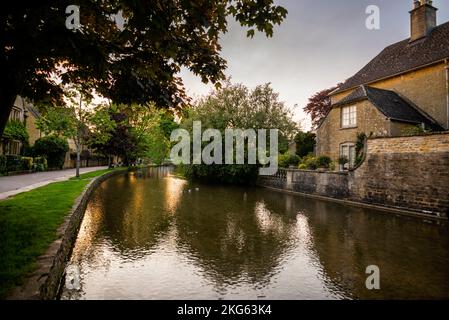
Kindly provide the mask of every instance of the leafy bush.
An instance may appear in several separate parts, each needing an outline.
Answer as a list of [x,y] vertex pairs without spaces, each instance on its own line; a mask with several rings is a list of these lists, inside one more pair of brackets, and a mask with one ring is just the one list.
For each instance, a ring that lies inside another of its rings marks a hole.
[[299,156],[295,155],[291,155],[287,150],[287,152],[279,156],[278,160],[279,164],[278,162],[279,167],[286,168],[287,168],[290,166],[294,166],[296,167],[300,161],[300,160]]
[[21,160],[21,170],[32,170],[33,168],[33,158],[31,157],[21,157],[20,162]]
[[48,162],[48,168],[62,168],[64,163],[65,156],[69,149],[66,139],[56,136],[47,136],[37,140],[34,146],[34,150],[35,154],[41,156],[45,156]]
[[316,159],[316,163],[317,167],[322,168],[329,168],[329,166],[332,161],[330,157],[326,156],[321,156]]
[[433,131],[430,129],[424,128],[420,125],[416,125],[416,126],[409,127],[404,129],[401,131],[401,135],[406,136],[417,136],[426,134]]
[[47,161],[45,157],[35,157],[33,160],[33,167],[34,171],[39,172],[45,171],[49,168],[48,167]]
[[29,137],[28,133],[24,124],[20,121],[16,120],[12,120],[7,123],[3,133],[2,138],[8,140],[18,140],[25,144],[28,143]]
[[304,164],[306,168],[307,169],[312,170],[316,170],[318,167],[317,158],[311,154],[308,155],[302,158],[301,164]]
[[329,165],[329,170],[331,171],[335,171],[336,169],[336,163],[332,161]]
[[308,168],[306,164],[302,163],[300,165],[299,163],[298,169],[303,170],[307,170]]
[[313,133],[309,132],[305,132],[299,131],[301,132],[298,132],[294,139],[296,144],[296,154],[301,157],[307,156],[308,154],[313,152],[316,144],[316,135]]
[[258,176],[259,169],[259,165],[250,165],[246,164],[242,165],[206,165],[203,164],[199,165],[186,165],[182,166],[182,170],[179,174],[187,178],[209,183],[227,184],[246,185],[250,185],[255,184]]
[[6,155],[6,172],[10,172],[21,171],[21,157],[18,155]]

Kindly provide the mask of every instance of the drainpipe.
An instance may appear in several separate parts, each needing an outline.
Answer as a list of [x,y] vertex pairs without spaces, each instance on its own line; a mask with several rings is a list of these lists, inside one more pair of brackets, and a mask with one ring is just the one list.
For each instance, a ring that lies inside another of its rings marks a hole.
[[445,60],[446,66],[445,65],[446,73],[446,85],[447,103],[447,118],[446,129],[449,130],[449,60],[447,59]]

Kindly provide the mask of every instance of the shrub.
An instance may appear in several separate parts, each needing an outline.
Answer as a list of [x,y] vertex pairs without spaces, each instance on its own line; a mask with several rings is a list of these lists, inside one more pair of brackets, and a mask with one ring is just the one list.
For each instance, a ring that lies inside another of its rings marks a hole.
[[302,159],[301,164],[303,164],[305,165],[307,169],[312,170],[316,170],[318,166],[317,162],[317,158],[315,157],[311,154],[308,155]]
[[29,139],[29,136],[25,126],[23,122],[16,120],[11,120],[13,121],[8,121],[5,128],[3,133],[2,138],[8,140],[18,140],[22,142],[23,144],[27,144]]
[[316,163],[317,167],[322,168],[329,168],[329,166],[332,161],[330,157],[326,156],[321,156],[316,159]]
[[287,152],[279,156],[278,161],[279,161],[278,165],[283,168],[287,168],[290,166],[294,166],[296,167],[300,161],[300,160],[299,156],[295,155],[291,155],[287,150]]
[[332,161],[329,165],[329,170],[331,171],[335,171],[336,169],[336,163]]
[[298,169],[303,170],[307,170],[308,168],[306,164],[302,163],[300,165],[299,163]]
[[33,168],[33,158],[31,157],[21,157],[20,162],[21,160],[21,170],[32,170]]
[[37,140],[34,146],[34,150],[35,154],[41,156],[45,156],[48,162],[48,168],[62,168],[64,163],[66,153],[69,149],[66,139],[56,136],[47,136]]
[[47,161],[45,157],[35,157],[33,160],[33,167],[34,171],[39,172],[45,171],[49,168],[48,167]]
[[21,157],[18,155],[6,155],[6,172],[11,172],[20,171],[21,169]]
[[210,183],[245,185],[254,185],[257,179],[259,171],[259,165],[250,165],[246,164],[242,165],[235,164],[231,165],[208,165],[202,164],[200,165],[184,165],[180,167],[179,174],[189,179]]
[[421,125],[418,125],[410,127],[404,129],[401,131],[401,135],[406,136],[412,136],[423,135],[427,133],[432,132],[432,130],[425,128],[424,129]]

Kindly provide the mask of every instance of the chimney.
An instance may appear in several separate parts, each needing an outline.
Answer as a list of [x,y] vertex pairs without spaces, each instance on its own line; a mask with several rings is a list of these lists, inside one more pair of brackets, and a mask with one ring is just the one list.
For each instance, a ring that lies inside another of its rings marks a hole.
[[414,0],[414,7],[412,11],[410,11],[411,17],[411,35],[410,42],[420,39],[427,36],[437,24],[437,20],[436,13],[438,9],[432,6],[432,0]]

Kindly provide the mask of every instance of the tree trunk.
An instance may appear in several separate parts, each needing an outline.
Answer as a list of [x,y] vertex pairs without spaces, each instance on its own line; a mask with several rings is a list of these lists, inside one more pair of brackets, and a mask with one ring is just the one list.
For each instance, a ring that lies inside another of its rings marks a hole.
[[78,179],[80,175],[79,170],[80,172],[80,156],[81,150],[80,145],[78,142],[76,145],[76,154],[77,152],[76,159],[76,176]]

